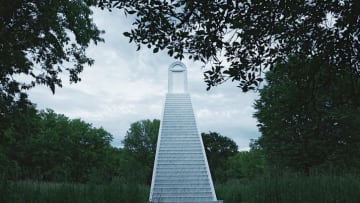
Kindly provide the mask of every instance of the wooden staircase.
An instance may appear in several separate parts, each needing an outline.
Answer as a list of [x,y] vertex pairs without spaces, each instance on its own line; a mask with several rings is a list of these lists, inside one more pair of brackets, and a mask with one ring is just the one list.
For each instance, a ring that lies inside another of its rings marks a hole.
[[202,140],[197,128],[191,102],[190,95],[186,93],[168,93],[166,97],[162,120],[159,133],[155,160],[150,195],[149,201],[153,203],[206,203],[223,202],[217,200]]

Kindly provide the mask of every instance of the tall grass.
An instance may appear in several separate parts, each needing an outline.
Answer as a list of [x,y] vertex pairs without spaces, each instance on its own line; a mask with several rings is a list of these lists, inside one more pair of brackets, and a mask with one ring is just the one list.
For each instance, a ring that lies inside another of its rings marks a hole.
[[74,202],[79,203],[129,203],[146,202],[148,201],[149,187],[144,185],[132,184],[124,183],[118,180],[116,180],[108,184],[97,185],[93,184],[63,183],[51,183],[31,181],[8,182],[7,187],[2,188],[0,192],[2,193],[1,202],[18,203],[23,202],[29,203],[33,202],[40,203],[46,202],[59,203],[69,202],[70,203]]
[[356,203],[360,202],[360,176],[356,175],[343,175],[339,176],[327,175],[316,175],[308,176],[296,174],[288,174],[280,176],[268,176],[258,177],[251,180],[238,180],[230,181],[224,184],[220,184],[216,186],[218,198],[224,200],[225,203],[236,203],[243,202],[250,203],[254,202],[259,203],[311,203]]
[[[307,176],[299,174],[286,174],[274,176],[266,175],[251,179],[233,180],[223,184],[216,184],[216,190],[218,199],[224,200],[224,203],[290,203],[356,203],[360,202],[360,175],[315,175]],[[73,202],[80,203],[100,203],[104,202],[109,203],[143,203],[148,202],[149,190],[149,186],[132,183],[127,183],[120,180],[115,180],[108,184],[90,184],[68,183],[52,183],[32,181],[10,181],[3,178],[0,182],[0,202],[8,203],[36,203],[50,202],[55,203]]]

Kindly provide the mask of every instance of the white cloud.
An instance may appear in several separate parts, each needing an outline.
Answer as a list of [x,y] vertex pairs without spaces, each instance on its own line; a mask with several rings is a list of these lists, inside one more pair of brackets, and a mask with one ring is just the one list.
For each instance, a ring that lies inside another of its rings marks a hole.
[[[154,54],[144,47],[136,53],[136,45],[128,43],[128,39],[121,34],[130,29],[131,19],[127,19],[117,11],[109,12],[96,10],[94,14],[94,20],[99,27],[106,30],[105,43],[101,43],[96,46],[90,46],[87,52],[89,56],[95,59],[95,64],[91,67],[87,67],[81,75],[82,81],[77,84],[71,84],[64,82],[63,88],[57,89],[54,96],[47,87],[37,87],[29,92],[30,99],[37,104],[39,109],[51,108],[58,113],[64,114],[72,118],[81,118],[97,127],[101,126],[114,135],[114,145],[119,145],[131,123],[143,119],[160,118],[167,88],[167,68],[174,60],[164,52]],[[232,138],[238,144],[240,149],[248,149],[249,139],[258,137],[259,133],[256,126],[256,121],[252,116],[254,110],[252,106],[257,94],[253,93],[244,93],[233,83],[227,83],[206,91],[206,85],[203,81],[203,75],[202,64],[184,60],[188,68],[189,91],[191,95],[198,126],[200,132],[215,131]]]

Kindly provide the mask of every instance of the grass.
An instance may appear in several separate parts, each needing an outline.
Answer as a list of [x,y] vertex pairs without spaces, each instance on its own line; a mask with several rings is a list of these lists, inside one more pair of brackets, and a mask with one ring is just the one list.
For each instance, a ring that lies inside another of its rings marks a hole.
[[148,202],[149,187],[143,185],[127,184],[120,181],[114,181],[109,184],[98,185],[92,184],[64,183],[53,183],[30,181],[21,181],[17,182],[9,182],[5,190],[3,187],[1,193],[3,194],[0,200],[2,202],[20,203],[24,202],[29,203],[31,202],[36,203],[50,202],[55,203],[73,202],[80,203],[120,203],[118,202],[125,203]]
[[[229,181],[223,184],[216,184],[216,190],[218,199],[224,200],[224,203],[293,203],[356,203],[360,202],[360,175],[316,175],[308,176],[296,174],[287,174],[279,176],[263,176],[250,179],[235,180]],[[104,202],[109,203],[115,202],[128,203],[137,203],[148,202],[149,190],[149,186],[145,185],[124,183],[123,181],[115,180],[108,184],[90,184],[68,183],[54,183],[31,181],[5,181],[0,181],[0,202],[23,203],[40,203],[44,202],[61,203],[68,202],[85,203],[100,203]]]
[[237,203],[241,202],[252,203],[301,203],[305,202],[310,203],[356,203],[360,202],[360,177],[357,175],[344,175],[340,176],[320,175],[307,176],[296,174],[288,174],[280,176],[268,176],[258,177],[251,180],[235,180],[222,184],[217,185],[216,188],[218,199],[222,199],[226,203]]

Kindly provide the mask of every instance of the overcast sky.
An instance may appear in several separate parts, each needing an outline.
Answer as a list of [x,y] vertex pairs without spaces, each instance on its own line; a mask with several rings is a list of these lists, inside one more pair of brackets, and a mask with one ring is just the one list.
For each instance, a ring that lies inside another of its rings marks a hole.
[[[167,73],[169,65],[175,61],[164,52],[160,52],[156,54],[144,47],[140,51],[136,51],[136,45],[128,43],[128,39],[121,34],[130,30],[131,20],[122,15],[117,9],[112,12],[97,10],[94,13],[94,20],[98,27],[106,32],[103,36],[105,43],[101,43],[96,46],[90,46],[86,53],[96,61],[93,66],[85,68],[84,72],[80,74],[82,81],[77,84],[69,84],[67,77],[63,82],[63,88],[57,88],[54,96],[47,87],[36,87],[29,92],[30,100],[37,104],[38,109],[52,108],[56,113],[63,114],[71,118],[80,118],[96,127],[102,127],[114,136],[113,146],[121,146],[121,141],[124,137],[131,123],[144,119],[161,119],[161,114],[167,89]],[[202,64],[184,60],[183,62],[188,68],[188,84],[199,132],[214,131],[231,138],[238,144],[240,150],[247,150],[250,139],[257,138],[260,134],[256,126],[257,122],[253,116],[254,110],[253,106],[254,100],[258,97],[256,93],[242,93],[240,88],[236,88],[236,83],[229,82],[220,86],[212,88],[210,91],[206,91],[206,85],[203,81],[203,75]]]

